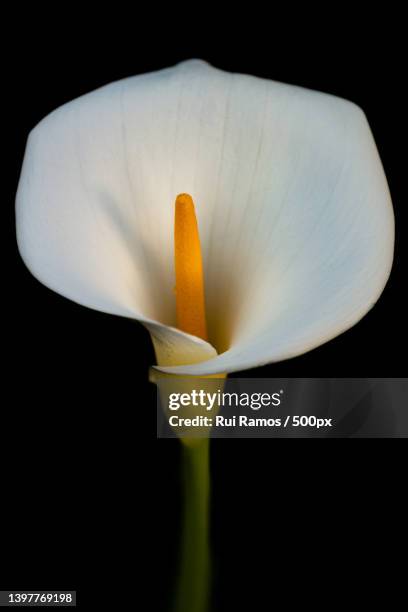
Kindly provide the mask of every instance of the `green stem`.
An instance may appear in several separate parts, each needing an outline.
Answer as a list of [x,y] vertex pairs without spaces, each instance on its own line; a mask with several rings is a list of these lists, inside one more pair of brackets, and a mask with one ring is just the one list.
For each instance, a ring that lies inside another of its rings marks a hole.
[[209,505],[210,483],[209,460],[209,439],[201,439],[190,445],[182,444],[183,492],[184,497],[183,510],[183,526],[180,570],[176,595],[175,612],[204,612],[208,611],[210,579],[209,520]]

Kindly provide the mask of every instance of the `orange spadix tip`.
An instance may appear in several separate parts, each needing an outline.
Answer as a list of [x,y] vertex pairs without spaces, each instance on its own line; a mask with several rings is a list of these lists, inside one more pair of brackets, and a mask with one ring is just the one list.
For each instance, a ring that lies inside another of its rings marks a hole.
[[175,206],[174,244],[175,260],[177,328],[206,340],[207,338],[205,311],[204,280],[201,250],[199,234],[193,199],[189,194],[183,193],[177,196]]
[[185,193],[182,193],[177,196],[176,201],[176,207],[179,206],[190,206],[194,209],[194,203],[192,198],[189,194]]

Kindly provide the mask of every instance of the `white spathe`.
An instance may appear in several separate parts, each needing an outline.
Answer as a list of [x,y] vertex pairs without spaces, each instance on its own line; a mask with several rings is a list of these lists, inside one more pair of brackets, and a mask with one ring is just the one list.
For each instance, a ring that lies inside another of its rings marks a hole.
[[[226,73],[196,59],[167,69],[113,83],[62,106],[39,123],[29,136],[17,197],[17,232],[19,249],[28,268],[45,285],[76,302],[109,313],[134,318],[146,325],[152,334],[160,369],[172,373],[201,375],[241,370],[299,355],[337,336],[360,320],[378,299],[389,276],[393,258],[394,222],[391,201],[381,162],[365,115],[355,104],[326,94],[245,75]],[[203,252],[208,328],[212,345],[175,329],[173,246],[174,200],[179,192],[189,192],[195,201]]]

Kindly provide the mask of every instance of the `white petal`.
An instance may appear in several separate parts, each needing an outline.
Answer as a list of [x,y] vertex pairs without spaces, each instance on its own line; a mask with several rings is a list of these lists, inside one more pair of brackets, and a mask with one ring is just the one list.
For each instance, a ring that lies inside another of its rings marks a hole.
[[[388,189],[378,154],[364,114],[355,104],[324,94],[247,76],[227,74],[196,60],[169,69],[115,83],[63,106],[40,123],[30,135],[17,198],[17,224],[19,248],[28,267],[45,285],[78,302],[107,312],[136,318],[154,327],[163,347],[172,346],[178,356],[169,357],[168,363],[179,363],[188,343],[194,354],[193,362],[206,358],[207,362],[163,370],[196,375],[238,370],[297,355],[324,343],[356,323],[378,299],[389,275],[393,254],[394,222]],[[204,259],[210,341],[222,354],[216,357],[212,346],[168,327],[175,325],[173,251],[173,203],[178,192],[190,192],[196,202]]]
[[159,364],[164,367],[168,366],[172,367],[184,364],[194,364],[213,359],[217,354],[216,350],[208,343],[197,337],[181,332],[177,329],[168,326],[164,326],[153,322],[145,324],[150,331],[155,350],[156,356]]

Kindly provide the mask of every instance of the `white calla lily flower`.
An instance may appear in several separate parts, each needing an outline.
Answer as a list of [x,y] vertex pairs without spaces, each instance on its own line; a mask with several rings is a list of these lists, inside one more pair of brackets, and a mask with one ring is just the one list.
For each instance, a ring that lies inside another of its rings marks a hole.
[[[325,343],[358,322],[378,299],[389,276],[393,258],[394,220],[391,201],[381,162],[364,113],[355,104],[326,94],[245,75],[227,73],[193,59],[168,69],[115,82],[62,106],[39,123],[30,134],[17,195],[17,234],[20,253],[31,272],[45,285],[73,301],[104,312],[136,319],[146,326],[152,335],[160,370],[169,373],[200,376],[241,370],[296,356]],[[193,195],[199,224],[205,280],[208,342],[177,329],[174,290],[173,224],[175,195],[184,191]]]

